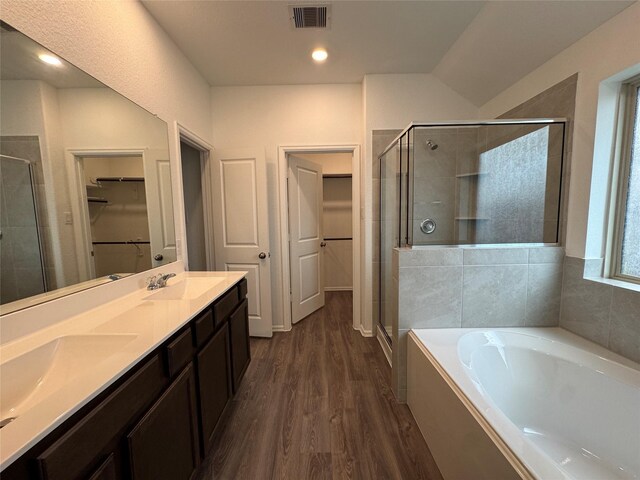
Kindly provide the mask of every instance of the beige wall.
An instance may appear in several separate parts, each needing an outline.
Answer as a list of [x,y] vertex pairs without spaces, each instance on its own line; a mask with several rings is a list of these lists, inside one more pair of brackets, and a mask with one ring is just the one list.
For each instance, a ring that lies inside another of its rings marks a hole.
[[[34,0],[0,0],[0,18],[67,60],[167,122],[169,129],[171,159],[177,159],[179,150],[175,121],[180,123],[208,142],[211,138],[210,88],[208,84],[179,49],[139,2],[127,1],[83,2],[64,0],[49,2]],[[174,210],[176,214],[178,257],[182,256],[181,247],[184,236],[182,199],[178,164],[174,161],[172,165],[174,196]]]
[[278,192],[278,146],[362,144],[362,102],[360,85],[345,84],[337,85],[272,86],[242,87],[212,87],[211,92],[211,105],[213,121],[213,139],[215,148],[257,147],[265,149],[267,168],[269,225],[270,234],[273,324],[276,329],[284,327],[282,296],[282,281],[280,242],[280,224]]
[[[64,224],[64,212],[70,210],[68,198],[68,187],[64,168],[55,168],[64,163],[60,125],[58,99],[54,88],[41,81],[10,81],[4,80],[0,94],[1,115],[0,129],[3,136],[20,136],[31,135],[37,137],[40,149],[40,163],[38,171],[41,175],[36,181],[38,185],[38,201],[48,284],[49,288],[60,287],[78,282],[77,262],[74,251],[73,227]],[[72,247],[65,250],[64,245]]]

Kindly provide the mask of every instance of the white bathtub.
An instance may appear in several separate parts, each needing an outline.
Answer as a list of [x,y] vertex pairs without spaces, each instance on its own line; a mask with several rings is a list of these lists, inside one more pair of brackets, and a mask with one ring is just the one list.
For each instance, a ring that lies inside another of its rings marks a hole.
[[[441,329],[415,330],[410,333],[408,369],[408,397],[409,405],[417,419],[432,414],[420,412],[422,398],[430,394],[420,385],[420,361],[418,351],[428,360],[493,443],[496,450],[503,454],[518,476],[545,479],[640,479],[640,366],[564,330],[556,328],[510,328],[506,329]],[[420,426],[428,443],[439,441],[426,430],[442,428],[446,412],[441,411]],[[448,452],[437,445],[435,450],[445,457]],[[451,476],[459,476],[461,471],[454,465]],[[462,416],[452,412],[450,417],[456,419]],[[448,409],[444,403],[439,410]],[[432,376],[431,387],[436,384]]]

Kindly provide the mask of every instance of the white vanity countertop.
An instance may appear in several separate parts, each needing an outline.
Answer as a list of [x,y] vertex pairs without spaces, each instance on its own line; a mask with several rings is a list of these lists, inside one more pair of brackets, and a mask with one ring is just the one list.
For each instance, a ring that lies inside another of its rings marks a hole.
[[[197,287],[191,299],[162,299],[165,295],[164,289],[153,291],[141,289],[115,300],[0,346],[0,359],[2,363],[0,391],[6,382],[11,381],[11,374],[5,365],[13,359],[63,337],[73,337],[72,347],[82,351],[82,355],[92,357],[92,348],[88,346],[82,350],[82,341],[100,336],[116,341],[117,347],[107,345],[108,355],[97,353],[85,363],[91,366],[79,375],[59,367],[55,374],[62,379],[63,386],[55,389],[29,408],[2,415],[18,417],[0,430],[0,472],[63,422],[112,384],[131,368],[197,315],[204,308],[245,276],[247,272],[184,272],[169,280],[166,289],[191,279]],[[35,388],[30,396],[38,396],[37,389],[46,389],[46,376],[44,384]],[[26,397],[19,405],[29,404],[30,398]],[[44,373],[53,374],[45,368]],[[73,379],[66,381],[67,375]],[[51,357],[55,361],[55,352]]]

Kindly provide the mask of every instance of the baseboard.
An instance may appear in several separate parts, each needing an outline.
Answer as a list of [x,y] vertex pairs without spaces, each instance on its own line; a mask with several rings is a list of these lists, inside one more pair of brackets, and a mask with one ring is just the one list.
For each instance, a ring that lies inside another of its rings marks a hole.
[[272,327],[272,331],[275,332],[286,332],[291,331],[291,328],[287,329],[284,325],[275,325],[273,326]]
[[325,287],[324,290],[325,292],[342,291],[351,291],[354,289],[351,287]]
[[390,366],[392,366],[391,348],[387,341],[383,331],[378,324],[377,329],[377,334],[376,336],[381,347]]
[[373,337],[374,335],[373,331],[371,330],[366,330],[363,325],[361,325],[357,328],[364,337]]

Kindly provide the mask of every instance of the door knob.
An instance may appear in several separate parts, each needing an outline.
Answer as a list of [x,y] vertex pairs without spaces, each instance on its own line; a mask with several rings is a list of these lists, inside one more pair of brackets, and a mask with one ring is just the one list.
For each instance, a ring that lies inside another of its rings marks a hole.
[[323,241],[320,243],[320,247],[324,247],[328,244],[324,241]]
[[158,261],[162,261],[163,259],[163,255],[161,254],[157,254],[154,256],[154,260]]
[[264,252],[260,252],[258,256],[261,259],[265,259],[267,256],[268,255]]

